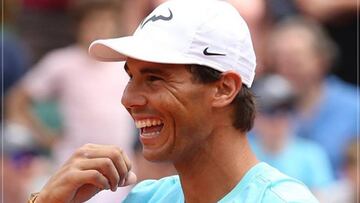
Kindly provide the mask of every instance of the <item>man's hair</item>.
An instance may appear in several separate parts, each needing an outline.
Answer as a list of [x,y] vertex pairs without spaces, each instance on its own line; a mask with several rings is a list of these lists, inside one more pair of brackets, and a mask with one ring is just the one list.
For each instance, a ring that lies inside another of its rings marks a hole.
[[[234,108],[233,121],[233,126],[243,132],[247,132],[251,130],[254,124],[255,115],[256,113],[255,100],[254,96],[247,86],[243,84],[240,90],[235,98],[231,104]],[[221,77],[221,72],[206,66],[193,64],[188,66],[189,71],[192,75],[194,80],[201,83],[206,84],[212,83],[219,80]]]

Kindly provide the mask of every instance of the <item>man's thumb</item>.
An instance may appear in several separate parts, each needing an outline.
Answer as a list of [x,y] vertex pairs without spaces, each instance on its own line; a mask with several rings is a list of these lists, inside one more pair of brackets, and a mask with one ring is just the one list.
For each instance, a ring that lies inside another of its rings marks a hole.
[[130,185],[135,184],[137,180],[137,177],[135,173],[131,171],[130,170],[125,180],[124,184],[119,187],[122,187]]

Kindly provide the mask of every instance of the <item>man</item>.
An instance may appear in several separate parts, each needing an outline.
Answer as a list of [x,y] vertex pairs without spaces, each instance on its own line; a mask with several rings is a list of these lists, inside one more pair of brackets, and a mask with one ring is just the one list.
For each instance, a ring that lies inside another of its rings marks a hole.
[[335,76],[328,74],[337,54],[336,46],[319,24],[313,21],[302,18],[290,18],[276,25],[271,33],[268,47],[270,62],[276,72],[288,80],[291,84],[297,96],[297,99],[294,107],[295,133],[300,136],[318,142],[326,151],[329,156],[332,167],[335,171],[335,175],[339,177],[341,173],[341,166],[344,161],[342,154],[345,151],[347,143],[351,140],[356,138],[359,114],[357,110],[358,106],[358,101],[356,88],[346,83]]
[[[95,41],[90,48],[91,55],[99,59],[110,61],[126,59],[125,69],[131,78],[123,94],[122,102],[132,116],[139,130],[145,158],[152,161],[171,161],[180,175],[167,177],[157,181],[151,180],[142,182],[135,186],[124,202],[191,202],[318,202],[302,183],[284,175],[265,163],[259,163],[250,149],[245,133],[251,129],[255,115],[253,98],[248,89],[252,84],[255,68],[255,56],[246,24],[235,9],[225,2],[214,0],[209,1],[172,0],[164,3],[155,9],[141,24],[133,36],[123,38]],[[131,172],[131,163],[125,154],[116,147],[89,144],[79,149],[39,193],[35,202],[81,202],[87,200],[101,190],[111,188],[114,192],[117,187],[135,183],[136,175]]]

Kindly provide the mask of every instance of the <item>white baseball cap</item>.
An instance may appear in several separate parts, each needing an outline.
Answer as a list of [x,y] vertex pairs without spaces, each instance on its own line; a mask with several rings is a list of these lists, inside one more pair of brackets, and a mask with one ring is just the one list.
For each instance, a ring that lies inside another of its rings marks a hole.
[[255,75],[256,59],[249,30],[246,23],[235,8],[225,1],[215,0],[170,0],[163,3],[159,6],[142,21],[133,35],[125,37],[108,39],[102,39],[94,41],[89,48],[90,55],[101,61],[122,61],[129,57],[140,60],[149,62],[171,64],[195,64],[207,66],[222,72],[232,70],[238,73],[242,79],[243,83],[250,88]]

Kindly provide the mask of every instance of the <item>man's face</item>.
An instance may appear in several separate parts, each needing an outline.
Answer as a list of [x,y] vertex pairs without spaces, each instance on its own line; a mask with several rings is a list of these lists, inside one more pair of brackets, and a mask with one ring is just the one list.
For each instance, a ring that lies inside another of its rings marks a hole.
[[209,120],[211,108],[210,107],[210,98],[211,85],[205,85],[194,82],[191,74],[184,65],[161,64],[145,62],[129,58],[126,63],[125,68],[130,77],[129,81],[123,95],[122,102],[133,118],[140,131],[140,140],[143,145],[143,153],[146,159],[153,161],[160,161],[169,160],[175,162],[193,154],[202,146],[201,143],[211,133],[211,123]]
[[323,68],[321,64],[320,56],[315,49],[313,45],[314,41],[313,37],[307,30],[301,29],[296,29],[292,28],[294,29],[287,30],[280,33],[272,40],[270,51],[270,55],[272,58],[274,67],[279,73],[291,82],[294,88],[298,91],[302,92],[307,90],[309,86],[319,82],[323,76],[324,72]]

